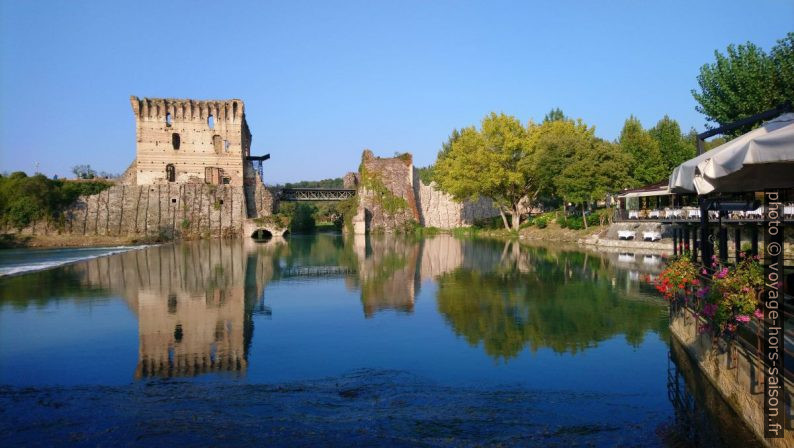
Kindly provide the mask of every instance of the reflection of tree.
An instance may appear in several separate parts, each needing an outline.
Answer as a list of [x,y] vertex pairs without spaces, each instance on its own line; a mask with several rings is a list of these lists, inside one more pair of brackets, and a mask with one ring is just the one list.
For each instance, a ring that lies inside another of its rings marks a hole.
[[104,298],[107,297],[107,290],[99,286],[85,283],[81,272],[74,265],[19,275],[0,278],[0,305],[8,304],[18,309],[24,309],[31,305],[46,306],[50,301]]
[[560,353],[566,352],[575,353],[618,334],[624,334],[628,342],[636,347],[641,343],[647,330],[665,331],[666,325],[660,306],[651,302],[628,300],[620,295],[594,268],[597,264],[583,258],[581,254],[572,255],[564,252],[532,251],[521,254],[528,263],[529,274],[521,273],[513,262],[506,269],[484,272],[464,268],[439,278],[438,308],[457,334],[463,336],[472,346],[483,342],[486,353],[495,358],[510,358],[515,356],[527,345],[534,351],[546,347]]

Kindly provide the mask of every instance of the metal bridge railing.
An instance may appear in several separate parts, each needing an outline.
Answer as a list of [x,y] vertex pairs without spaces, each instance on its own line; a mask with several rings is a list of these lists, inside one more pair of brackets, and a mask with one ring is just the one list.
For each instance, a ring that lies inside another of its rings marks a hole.
[[339,201],[348,199],[356,195],[356,189],[336,189],[314,188],[294,188],[290,189],[282,189],[279,194],[280,201]]

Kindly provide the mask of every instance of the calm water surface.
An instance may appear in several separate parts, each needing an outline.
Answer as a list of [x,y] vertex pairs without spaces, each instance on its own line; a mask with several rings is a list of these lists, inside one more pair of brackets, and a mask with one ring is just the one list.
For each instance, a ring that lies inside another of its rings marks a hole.
[[[76,444],[128,443],[233,445],[259,441],[274,445],[342,445],[356,443],[406,446],[492,444],[540,446],[582,444],[602,446],[747,446],[753,440],[718,400],[675,345],[671,345],[665,304],[645,282],[658,273],[663,262],[657,255],[605,254],[440,236],[419,241],[393,237],[351,238],[324,234],[258,244],[248,241],[186,243],[146,248],[91,259],[42,271],[0,278],[0,440],[15,443],[69,441]],[[17,251],[0,253],[0,267],[48,262],[48,258]]]

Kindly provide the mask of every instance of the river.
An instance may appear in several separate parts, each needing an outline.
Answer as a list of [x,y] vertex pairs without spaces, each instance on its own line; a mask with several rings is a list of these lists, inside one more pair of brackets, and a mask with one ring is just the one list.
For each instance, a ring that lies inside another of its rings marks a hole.
[[60,251],[53,257],[70,263],[24,273],[31,265],[51,262],[47,254],[0,250],[0,266],[17,275],[0,276],[0,445],[182,444],[224,446],[258,443],[270,446],[384,445],[395,446],[459,446],[482,445],[535,446],[753,446],[754,440],[670,339],[667,307],[649,284],[665,262],[657,255],[593,253],[579,249],[439,236],[421,239],[320,234],[259,243],[248,240],[188,242],[129,250],[87,253]]

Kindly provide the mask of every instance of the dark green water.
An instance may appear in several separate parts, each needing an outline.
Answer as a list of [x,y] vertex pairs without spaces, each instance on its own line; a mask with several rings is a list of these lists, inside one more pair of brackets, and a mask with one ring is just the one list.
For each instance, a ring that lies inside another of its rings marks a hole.
[[[600,254],[556,247],[524,247],[516,243],[456,239],[445,235],[423,240],[297,235],[284,242],[214,241],[152,247],[96,258],[47,270],[0,278],[0,442],[46,444],[65,440],[84,445],[123,443],[233,445],[248,442],[276,445],[329,445],[464,446],[482,444],[543,446],[589,444],[600,446],[746,446],[752,439],[735,419],[718,406],[680,407],[674,394],[696,403],[704,387],[687,388],[697,377],[670,347],[666,305],[644,281],[659,272],[663,262],[657,256]],[[19,253],[0,253],[0,264],[13,264]]]

